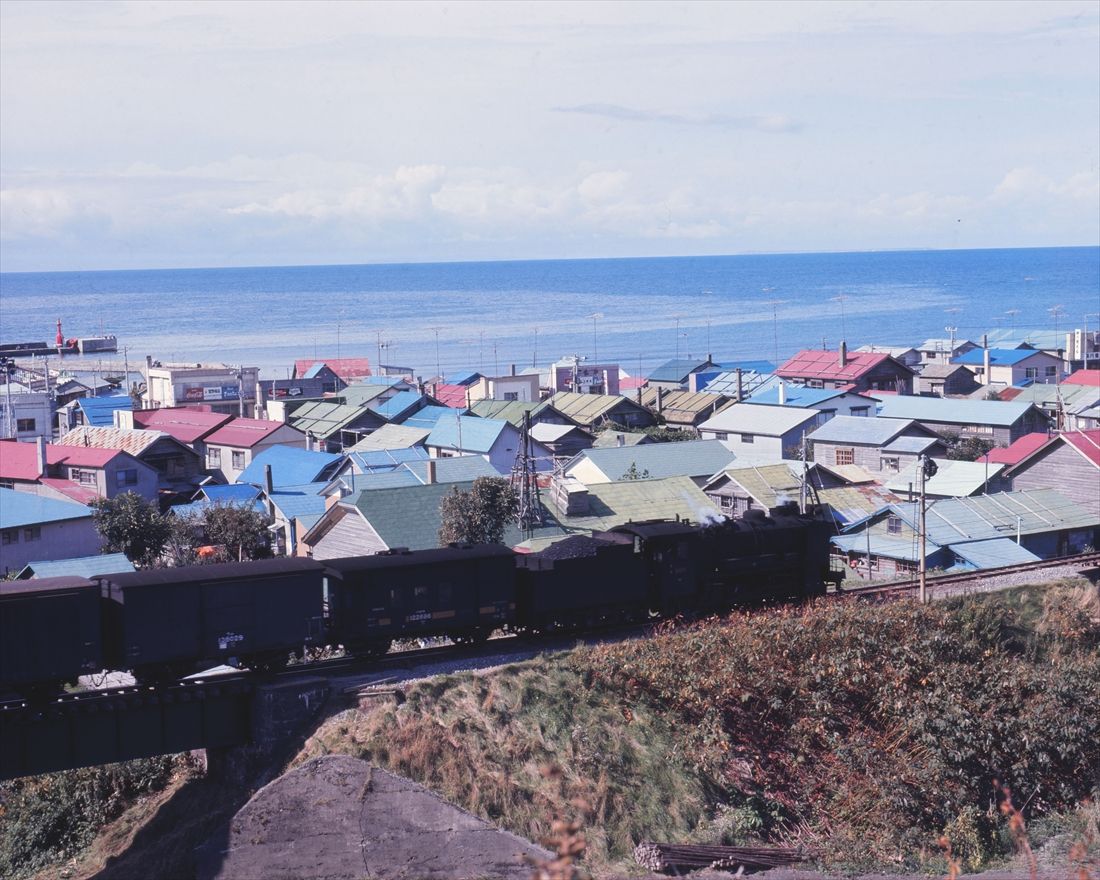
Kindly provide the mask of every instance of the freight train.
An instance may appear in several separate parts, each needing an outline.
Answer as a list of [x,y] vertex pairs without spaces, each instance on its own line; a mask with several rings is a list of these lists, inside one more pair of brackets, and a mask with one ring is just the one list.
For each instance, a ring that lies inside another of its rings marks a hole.
[[139,683],[171,681],[224,662],[252,669],[269,669],[316,647],[340,645],[352,655],[381,655],[396,639],[448,637],[461,644],[484,640],[495,630],[532,634],[721,611],[742,605],[804,599],[823,594],[828,573],[828,525],[790,505],[767,514],[751,510],[742,518],[702,526],[685,521],[635,521],[589,536],[573,535],[537,553],[518,553],[500,545],[457,546],[413,552],[396,550],[376,555],[320,561],[296,558],[147,570],[86,578],[64,577],[0,584],[0,690],[36,699],[56,695],[64,682],[104,670],[130,670]]

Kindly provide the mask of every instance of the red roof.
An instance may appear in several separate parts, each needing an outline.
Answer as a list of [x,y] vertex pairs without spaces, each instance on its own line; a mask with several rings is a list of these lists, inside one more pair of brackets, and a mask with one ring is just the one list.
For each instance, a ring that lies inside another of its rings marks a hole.
[[997,398],[999,401],[1006,402],[1013,400],[1025,390],[1023,388],[1014,386],[1008,386],[997,390]]
[[0,440],[0,478],[35,481],[42,475],[37,466],[37,457],[36,444],[11,440]]
[[168,434],[184,444],[191,444],[205,436],[233,418],[231,415],[211,412],[185,407],[135,411],[134,416],[135,425],[144,429],[158,430]]
[[95,490],[64,479],[56,478],[42,478],[38,483],[49,487],[68,498],[83,504],[87,504],[101,496]]
[[884,361],[893,360],[888,353],[848,352],[844,367],[839,364],[839,352],[824,350],[803,350],[791,358],[776,370],[776,374],[785,378],[810,378],[834,381],[854,381]]
[[997,448],[992,450],[986,455],[978,459],[983,462],[1011,465],[1016,464],[1036,451],[1048,442],[1050,438],[1049,434],[1036,432],[1022,436],[1006,448]]
[[1063,384],[1085,385],[1095,387],[1100,387],[1100,369],[1079,369],[1063,380]]
[[243,448],[250,448],[260,443],[281,428],[289,427],[282,422],[274,421],[238,418],[234,418],[205,438],[205,443],[209,445],[216,445],[233,446]]
[[466,386],[449,384],[436,384],[433,389],[432,396],[445,406],[453,408],[464,409],[467,407],[467,393],[468,389]]
[[1067,432],[1060,435],[1066,442],[1080,452],[1095,465],[1100,466],[1100,428],[1091,430]]
[[299,359],[295,361],[294,374],[295,378],[302,378],[315,364],[322,364],[328,367],[334,373],[346,382],[372,375],[368,358],[330,358],[318,359]]
[[63,464],[94,468],[102,468],[119,455],[128,454],[118,449],[84,446],[62,445],[50,445],[46,446],[46,457],[48,465]]
[[620,392],[625,391],[634,390],[645,387],[648,381],[647,377],[637,376],[620,378],[619,384]]

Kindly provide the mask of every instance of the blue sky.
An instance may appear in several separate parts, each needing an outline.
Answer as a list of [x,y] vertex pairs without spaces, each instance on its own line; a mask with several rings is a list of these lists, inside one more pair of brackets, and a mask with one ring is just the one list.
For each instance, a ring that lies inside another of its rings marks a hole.
[[1100,244],[1100,6],[1095,3],[555,3],[551,4],[18,2],[0,4],[0,268],[5,271],[847,250]]

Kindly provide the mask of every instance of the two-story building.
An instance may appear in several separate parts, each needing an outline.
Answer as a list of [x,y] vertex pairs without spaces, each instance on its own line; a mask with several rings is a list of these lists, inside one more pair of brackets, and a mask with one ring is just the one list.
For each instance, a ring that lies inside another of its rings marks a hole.
[[18,572],[33,560],[55,560],[87,556],[98,553],[104,541],[93,524],[93,511],[83,504],[19,492],[0,487],[0,578]]
[[947,446],[936,433],[911,419],[899,419],[880,417],[872,418],[837,416],[815,429],[809,436],[813,460],[828,467],[857,466],[871,473],[896,474],[913,463],[922,455],[940,457],[946,454]]
[[206,404],[213,412],[244,416],[255,414],[258,368],[253,366],[238,367],[225,364],[163,364],[148,357],[146,367],[146,388],[142,395],[143,408],[150,409],[182,406],[195,403]]
[[796,457],[804,435],[813,431],[822,415],[817,410],[797,407],[758,405],[751,403],[742,403],[729,406],[699,426],[700,438],[721,441],[737,455],[778,460]]
[[265,450],[278,445],[306,448],[306,438],[303,432],[280,422],[237,418],[227,423],[205,438],[206,460],[207,471],[224,482],[235,482],[256,456]]
[[1044,413],[1031,403],[942,398],[936,397],[908,397],[884,396],[879,403],[879,417],[913,420],[941,435],[956,435],[960,437],[978,437],[990,440],[999,445],[1007,445],[1025,434],[1047,430],[1049,422]]
[[841,342],[838,351],[818,350],[803,350],[776,369],[777,376],[804,384],[812,388],[830,388],[861,392],[882,391],[900,395],[912,394],[914,370],[885,353],[848,352],[845,342]]
[[1029,383],[1057,384],[1063,376],[1061,359],[1049,353],[1027,349],[999,349],[977,348],[955,358],[952,363],[965,366],[973,372],[977,383],[985,386],[1004,387]]

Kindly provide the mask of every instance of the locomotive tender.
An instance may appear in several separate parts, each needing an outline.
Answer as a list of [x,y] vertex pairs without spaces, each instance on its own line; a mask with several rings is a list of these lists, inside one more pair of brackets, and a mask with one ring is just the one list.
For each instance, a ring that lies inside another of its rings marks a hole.
[[530,634],[687,614],[719,612],[740,605],[803,599],[824,594],[828,568],[828,524],[789,506],[766,514],[750,510],[744,518],[700,526],[684,521],[634,521],[591,536],[573,535],[537,553],[517,553],[500,545],[466,546],[319,561],[293,558],[127,572],[88,579],[68,577],[0,584],[0,691],[40,697],[56,694],[64,681],[104,669],[131,670],[139,682],[170,681],[223,662],[263,670],[315,646],[342,645],[352,654],[384,654],[394,639],[447,636],[462,644],[486,639],[496,629]]

